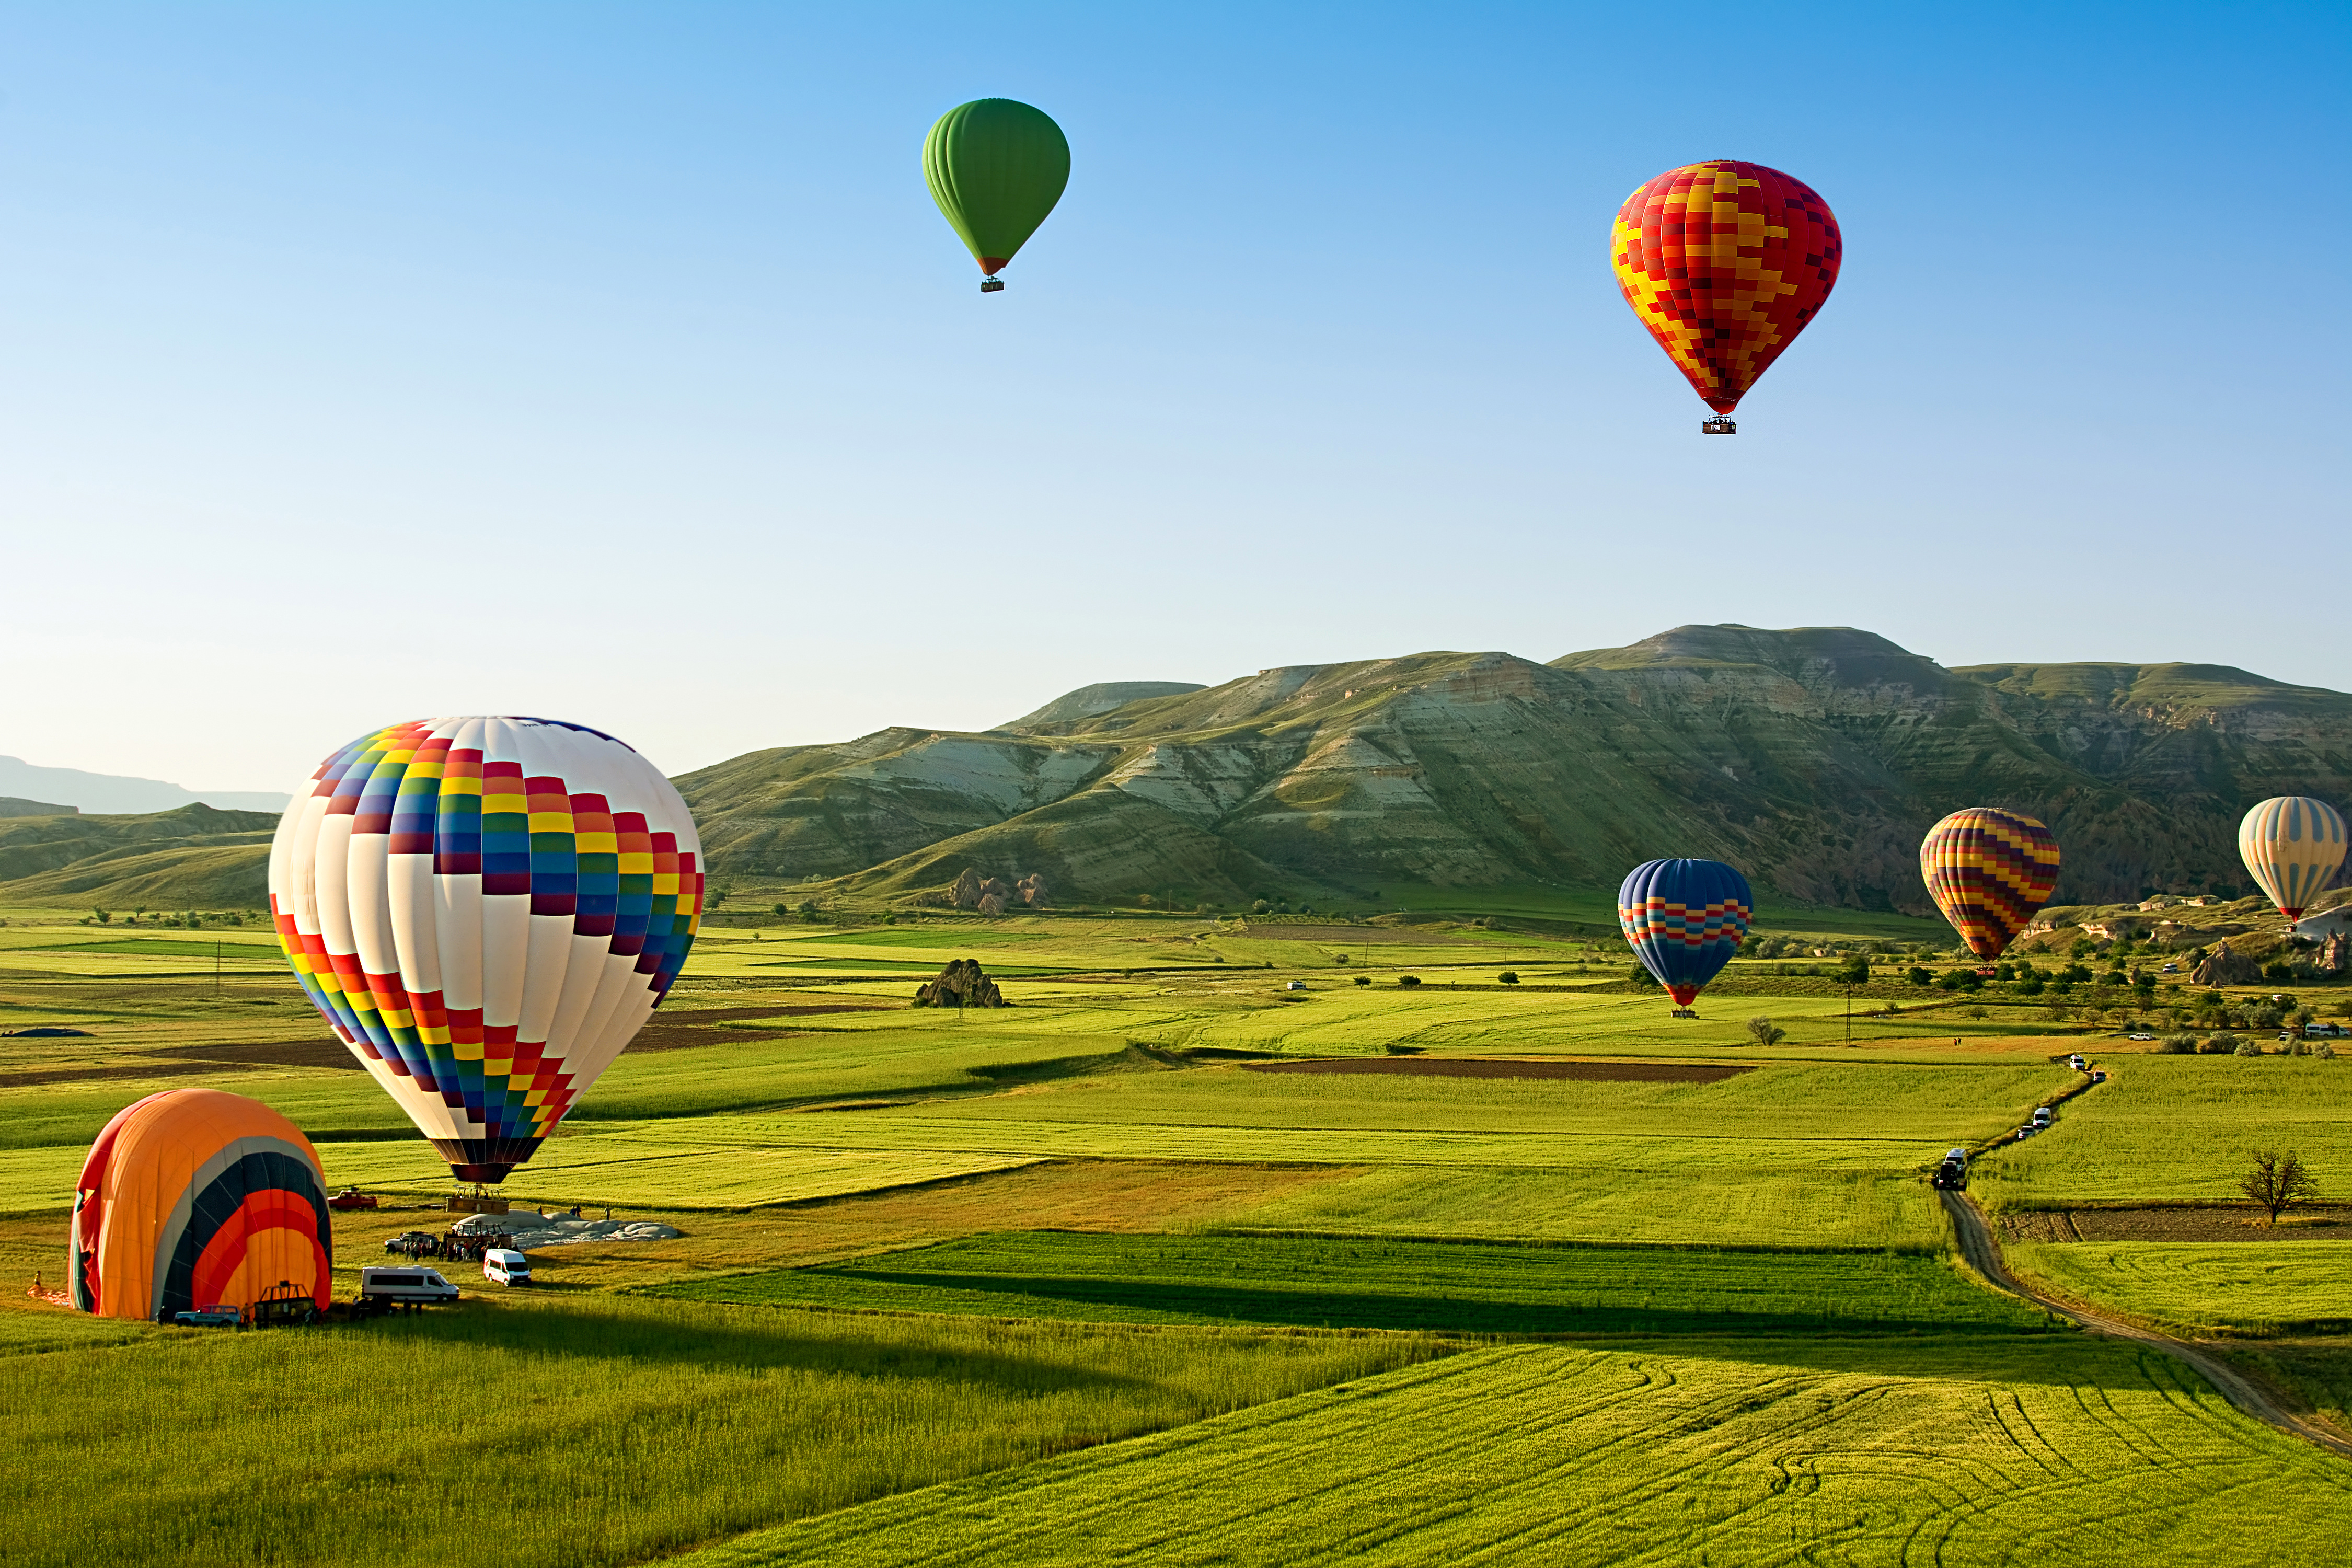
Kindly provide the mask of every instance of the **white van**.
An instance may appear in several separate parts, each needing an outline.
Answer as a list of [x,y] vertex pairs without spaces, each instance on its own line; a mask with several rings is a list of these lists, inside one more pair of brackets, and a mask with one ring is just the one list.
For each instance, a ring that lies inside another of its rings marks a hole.
[[413,1267],[364,1267],[361,1272],[360,1294],[363,1300],[379,1303],[409,1305],[455,1301],[460,1291],[434,1268]]
[[2038,1128],[2047,1128],[2053,1122],[2054,1112],[2051,1107],[2045,1105],[2035,1108],[2032,1117],[2032,1123]]
[[507,1248],[491,1248],[485,1252],[483,1259],[483,1276],[489,1282],[508,1286],[529,1286],[531,1282],[530,1268],[526,1256],[521,1251]]

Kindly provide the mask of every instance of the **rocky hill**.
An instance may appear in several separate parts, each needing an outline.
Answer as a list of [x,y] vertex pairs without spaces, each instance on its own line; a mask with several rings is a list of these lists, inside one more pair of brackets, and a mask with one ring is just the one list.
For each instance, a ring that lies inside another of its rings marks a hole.
[[276,812],[222,810],[199,804],[152,814],[14,816],[0,820],[0,905],[255,910],[267,906],[267,859],[278,816]]
[[1036,871],[1065,895],[1100,899],[1150,891],[1223,902],[1262,895],[1349,899],[1381,883],[1614,885],[1628,866],[1658,855],[1726,858],[1770,891],[1806,902],[1927,912],[1915,847],[1934,819],[1965,804],[2002,804],[2050,821],[2066,850],[2059,900],[2098,904],[2158,891],[2242,891],[2232,835],[2246,805],[2280,792],[2345,800],[2352,779],[2352,698],[2210,666],[2006,665],[1948,669],[1864,630],[1682,626],[1626,647],[1576,653],[1543,664],[1501,653],[1433,653],[1356,663],[1271,669],[1209,689],[1089,687],[1000,731],[975,734],[891,729],[840,744],[758,752],[679,778],[720,876],[840,879],[883,894],[945,884],[967,865],[1003,875]]

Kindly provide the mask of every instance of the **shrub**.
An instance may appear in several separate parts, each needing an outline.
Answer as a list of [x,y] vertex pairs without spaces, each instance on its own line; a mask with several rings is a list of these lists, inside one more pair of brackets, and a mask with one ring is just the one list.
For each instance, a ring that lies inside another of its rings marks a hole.
[[2195,1054],[2196,1042],[2193,1037],[2183,1033],[2166,1034],[2158,1044],[2158,1054],[2173,1055]]
[[1768,1047],[1780,1043],[1787,1037],[1787,1031],[1774,1023],[1769,1016],[1758,1016],[1748,1020],[1746,1029],[1752,1041],[1759,1046]]
[[1354,977],[1354,984],[1360,986],[1370,986],[1372,983],[1370,977],[1360,974]]
[[2232,1053],[2236,1057],[2259,1057],[2263,1054],[2261,1046],[2254,1040],[2248,1038],[2240,1038]]
[[2211,1036],[2200,1047],[2200,1054],[2227,1055],[2233,1054],[2241,1045],[2246,1043],[2237,1035],[2225,1031]]
[[1651,989],[1658,987],[1658,981],[1645,965],[1637,963],[1632,967],[1631,981],[1637,989]]
[[2294,966],[2285,961],[2273,959],[2263,966],[2262,973],[2263,978],[2273,981],[2284,982],[2295,978]]
[[1514,972],[1503,972],[1498,977],[1500,984],[1507,985],[1515,985],[1519,984],[1519,976]]
[[780,901],[772,905],[772,914],[779,917],[784,916],[791,912],[790,907],[787,903]]
[[1271,912],[1271,906],[1268,900],[1262,898],[1255,900],[1251,906],[1251,912],[1255,914],[1264,915]]
[[1981,1005],[1969,1006],[1964,1011],[1965,1016],[1973,1020],[1982,1020],[1988,1016],[1988,1009]]
[[2336,1053],[2332,1046],[2325,1041],[2314,1046],[2312,1054],[2319,1059],[2331,1060],[2335,1058]]
[[1935,977],[1927,969],[1915,963],[1905,972],[1905,979],[1907,984],[1916,987],[1926,987],[1932,984]]
[[1422,983],[1417,975],[1401,975],[1398,981],[1399,986],[1409,987],[1418,987]]

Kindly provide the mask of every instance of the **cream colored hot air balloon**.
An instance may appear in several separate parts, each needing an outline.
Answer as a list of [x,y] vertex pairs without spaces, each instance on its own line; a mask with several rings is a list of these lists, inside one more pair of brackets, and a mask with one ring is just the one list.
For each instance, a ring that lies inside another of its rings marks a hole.
[[394,725],[362,737],[332,754],[293,798],[273,843],[268,887],[281,943],[317,1009],[463,1180],[495,1183],[525,1160],[630,1041],[676,979],[698,927],[702,892],[698,842],[688,809],[663,774],[626,744],[587,727],[533,718],[466,716]]
[[2342,816],[2328,804],[2312,797],[2292,796],[2269,799],[2252,807],[2242,821],[2238,839],[2242,859],[2264,891],[2291,921],[2298,919],[2341,867],[2347,855],[2346,827]]

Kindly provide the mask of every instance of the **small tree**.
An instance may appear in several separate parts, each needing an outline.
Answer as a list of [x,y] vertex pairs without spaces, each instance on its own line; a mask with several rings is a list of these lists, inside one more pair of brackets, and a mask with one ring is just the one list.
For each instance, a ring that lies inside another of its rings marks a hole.
[[1354,984],[1360,986],[1370,986],[1372,983],[1370,976],[1360,974],[1354,977]]
[[2273,1227],[2282,1211],[2318,1196],[2318,1185],[2295,1152],[2253,1151],[2252,1168],[2239,1179],[2239,1187],[2251,1202],[2265,1209]]
[[1871,968],[1867,954],[1859,951],[1847,954],[1835,977],[1843,984],[1849,985],[1866,984],[1871,976]]
[[1988,1016],[1988,1010],[1983,1005],[1970,1005],[1964,1010],[1965,1016],[1973,1020],[1984,1020]]
[[1254,901],[1251,907],[1251,912],[1259,915],[1264,915],[1271,912],[1271,906],[1268,900],[1261,898]]
[[789,905],[784,902],[779,901],[772,906],[772,914],[779,917],[783,916],[791,912]]
[[1498,977],[1499,983],[1506,985],[1515,985],[1519,984],[1519,976],[1514,972],[1506,972],[1500,973]]
[[93,914],[98,921],[102,924],[110,923],[111,916],[110,911],[102,909],[93,910]]
[[1408,987],[1418,987],[1422,983],[1417,976],[1408,974],[1400,977],[1398,983],[1400,986]]
[[1787,1031],[1768,1016],[1759,1016],[1750,1018],[1745,1026],[1752,1041],[1761,1047],[1769,1047],[1780,1043],[1787,1037]]
[[1637,963],[1633,965],[1630,979],[1637,990],[1653,989],[1658,986],[1658,981],[1644,964]]

